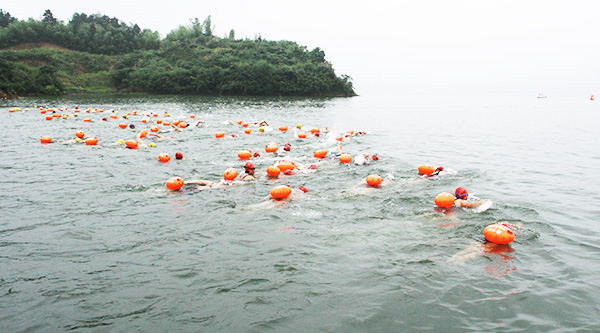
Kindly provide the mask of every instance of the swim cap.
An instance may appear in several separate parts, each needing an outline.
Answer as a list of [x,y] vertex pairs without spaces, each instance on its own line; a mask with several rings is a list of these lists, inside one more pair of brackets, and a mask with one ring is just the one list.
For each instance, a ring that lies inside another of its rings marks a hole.
[[311,165],[307,168],[310,169],[316,170],[317,168],[317,166],[313,164],[314,165]]
[[456,198],[460,199],[468,196],[467,190],[465,188],[461,187],[460,187],[456,189],[455,194]]
[[251,162],[247,162],[244,167],[247,169],[255,169],[255,167]]
[[444,169],[444,168],[440,166],[441,167],[436,168],[435,172],[436,171],[443,171]]
[[287,145],[285,145],[283,149],[283,150],[288,151],[292,150],[291,149],[291,147]]
[[259,130],[260,132],[264,132],[264,128],[262,127],[260,127]]
[[301,128],[301,124],[299,123],[295,126],[299,129]]
[[372,160],[376,161],[380,159],[379,158],[377,154],[373,154],[375,155],[372,155]]
[[288,169],[283,172],[285,175],[293,175],[293,171],[290,169]]
[[255,157],[259,157],[261,155],[257,152],[255,152],[253,156]]
[[183,159],[183,156],[181,152],[176,152],[175,156],[177,160],[178,159],[179,161],[179,159]]
[[303,186],[299,186],[298,189],[306,193],[307,191],[307,189]]
[[133,129],[134,127],[135,129],[135,125],[134,124],[130,124],[129,127]]
[[107,121],[107,118],[102,118],[103,121]]

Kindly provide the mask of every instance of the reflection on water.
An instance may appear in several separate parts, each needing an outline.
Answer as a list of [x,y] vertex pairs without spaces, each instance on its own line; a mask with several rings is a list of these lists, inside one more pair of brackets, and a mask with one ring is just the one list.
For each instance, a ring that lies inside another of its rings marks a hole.
[[[51,331],[88,328],[123,330],[198,330],[259,331],[265,330],[372,331],[426,330],[550,330],[599,329],[598,235],[597,210],[599,179],[589,175],[600,164],[600,159],[589,143],[597,142],[596,128],[600,115],[592,105],[572,100],[492,100],[401,97],[306,100],[307,99],[98,95],[47,99],[6,100],[0,110],[2,125],[1,201],[0,238],[2,265],[0,272],[0,320],[7,331]],[[177,192],[166,191],[165,181],[173,176],[219,182],[226,167],[244,168],[236,154],[243,149],[261,153],[252,159],[258,180],[235,186],[199,191],[191,186]],[[141,124],[142,114],[157,113],[162,120],[203,120],[206,124],[174,133],[161,126],[162,139],[146,139],[157,147],[127,150],[117,140],[129,140],[150,124]],[[432,198],[459,186],[494,204],[477,212],[456,209],[451,212],[437,210]],[[342,143],[343,151],[353,155],[377,153],[381,160],[363,165],[341,165],[336,159],[315,160],[314,150],[338,151],[336,137],[348,130],[366,131],[368,135],[351,137]],[[523,224],[513,244],[499,245],[479,242],[484,226],[501,221]],[[318,167],[316,171],[269,179],[264,171],[282,157]],[[74,108],[101,108],[105,112],[48,121],[33,106]],[[309,191],[281,206],[268,198],[271,187],[289,184],[293,189],[304,185]],[[441,177],[419,179],[415,168],[422,164],[441,165],[454,173]],[[274,131],[245,133],[237,121],[267,121]],[[293,133],[297,123],[305,130],[330,127],[332,133],[300,139]],[[99,139],[97,147],[74,142],[74,133],[80,130]],[[291,150],[270,154],[263,150],[269,141],[291,144]],[[372,173],[384,176],[384,186],[368,187],[363,180]],[[185,158],[160,164],[156,156],[164,151],[173,156],[179,150]],[[135,110],[139,115],[101,121],[114,110],[119,117]],[[39,143],[40,135],[50,135],[54,142],[45,146]],[[118,122],[136,125],[135,129],[117,127]],[[7,113],[7,109],[19,106],[23,112]],[[220,130],[227,134],[222,140],[213,136]],[[284,133],[277,130],[282,124],[291,129]]]

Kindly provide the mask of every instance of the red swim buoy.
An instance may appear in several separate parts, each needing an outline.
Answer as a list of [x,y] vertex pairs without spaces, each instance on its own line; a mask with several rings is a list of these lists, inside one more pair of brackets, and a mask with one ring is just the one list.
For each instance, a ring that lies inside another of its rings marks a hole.
[[290,163],[281,163],[277,165],[277,168],[282,172],[286,172],[288,170],[294,170],[294,165]]
[[249,151],[241,151],[238,153],[238,157],[242,160],[246,160],[251,158],[252,157],[252,153]]
[[84,138],[85,134],[83,131],[79,131],[75,133],[76,137],[80,138]]
[[185,183],[184,180],[179,177],[171,177],[166,183],[166,187],[171,190],[179,190],[184,184]]
[[155,126],[153,126],[150,128],[151,132],[158,132],[159,130],[159,128]]
[[340,155],[339,160],[342,163],[348,163],[352,160],[352,156],[350,154],[344,153]]
[[289,186],[281,185],[282,186],[277,186],[273,188],[270,192],[271,196],[276,199],[288,198],[291,193],[291,189]]
[[89,138],[85,140],[86,145],[96,145],[98,141],[99,140],[95,137],[91,137],[93,138]]
[[271,142],[265,147],[265,151],[270,153],[274,153],[277,152],[278,148],[278,146],[275,142]]
[[132,140],[128,140],[124,142],[126,143],[127,148],[133,149],[137,149],[139,145],[140,144],[136,141]]
[[163,122],[162,119],[157,119],[156,122],[156,124],[161,124]]
[[275,178],[279,176],[281,171],[278,167],[271,166],[266,169],[267,174],[271,177],[275,177]]
[[158,157],[159,161],[165,163],[169,161],[170,161],[171,158],[169,154],[167,153],[162,153],[158,155]]
[[234,180],[237,176],[238,175],[238,171],[234,168],[229,168],[225,170],[223,174],[224,179],[228,181]]
[[512,230],[504,225],[498,224],[493,224],[484,228],[483,234],[486,239],[491,242],[497,244],[509,244],[514,240],[515,236]]
[[450,193],[446,192],[444,192],[437,195],[434,200],[435,204],[439,207],[444,208],[449,208],[453,206],[456,200],[455,196]]
[[378,186],[383,182],[383,178],[379,175],[378,175],[372,174],[374,175],[369,175],[366,179],[367,184],[371,186]]
[[118,126],[123,129],[127,128],[129,126],[125,123],[120,123]]
[[51,137],[47,136],[41,136],[40,141],[42,143],[47,144],[45,143],[50,143],[52,141]]
[[432,166],[428,165],[422,165],[418,167],[419,174],[420,173],[424,175],[432,175],[435,171],[435,170]]

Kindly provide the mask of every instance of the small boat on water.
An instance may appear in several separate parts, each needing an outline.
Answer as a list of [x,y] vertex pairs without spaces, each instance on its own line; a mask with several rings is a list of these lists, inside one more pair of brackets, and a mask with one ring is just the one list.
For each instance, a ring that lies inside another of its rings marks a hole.
[[543,93],[539,93],[537,97],[539,99],[544,99],[548,97],[544,94]]

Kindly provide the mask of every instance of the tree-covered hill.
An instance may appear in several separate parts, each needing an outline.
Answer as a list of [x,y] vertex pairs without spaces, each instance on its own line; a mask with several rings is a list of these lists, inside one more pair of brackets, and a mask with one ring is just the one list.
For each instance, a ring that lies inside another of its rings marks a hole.
[[30,19],[26,21],[17,20],[8,13],[0,10],[0,91],[8,95],[49,94],[78,91],[90,92],[129,91],[172,94],[239,95],[355,96],[349,76],[336,76],[332,66],[325,58],[325,53],[317,47],[312,51],[291,41],[268,41],[258,37],[254,39],[236,39],[233,29],[225,39],[214,36],[210,16],[201,23],[197,18],[188,26],[180,26],[161,40],[158,33],[122,23],[118,19],[100,15],[74,14],[70,22],[66,24],[55,19],[49,9],[45,12],[42,21]]

